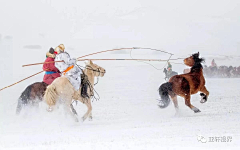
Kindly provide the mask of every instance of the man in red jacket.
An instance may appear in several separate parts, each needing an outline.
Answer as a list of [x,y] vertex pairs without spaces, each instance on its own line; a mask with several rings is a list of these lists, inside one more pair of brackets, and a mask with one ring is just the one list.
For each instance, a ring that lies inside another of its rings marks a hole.
[[[61,76],[60,73],[60,71],[55,67],[55,63],[47,63],[43,64],[43,69],[45,72],[44,79],[43,77],[43,82],[44,82],[49,85],[53,82],[56,78]],[[46,57],[47,57],[45,61],[46,62],[51,62],[55,60],[55,58],[54,49],[52,48],[51,47],[48,53],[47,51]]]

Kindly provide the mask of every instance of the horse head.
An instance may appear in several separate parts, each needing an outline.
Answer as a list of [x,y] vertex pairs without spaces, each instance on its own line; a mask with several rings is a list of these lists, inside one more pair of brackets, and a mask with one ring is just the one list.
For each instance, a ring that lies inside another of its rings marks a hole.
[[105,75],[106,71],[103,67],[99,66],[96,64],[94,64],[90,59],[86,64],[86,69],[92,71],[95,77],[100,77],[98,76],[103,77]]
[[201,63],[205,60],[203,58],[199,58],[199,52],[194,54],[193,54],[189,57],[184,59],[184,64],[190,67],[197,66],[202,68],[202,67]]

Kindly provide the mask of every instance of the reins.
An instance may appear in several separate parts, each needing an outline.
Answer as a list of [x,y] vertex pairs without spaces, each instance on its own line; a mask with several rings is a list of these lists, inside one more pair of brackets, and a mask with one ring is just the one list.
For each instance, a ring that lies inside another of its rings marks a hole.
[[[91,95],[89,96],[93,98],[92,103],[95,98],[96,102],[98,100],[100,100],[100,96],[99,95],[93,86],[90,82],[88,78],[87,80],[87,84],[88,84],[90,89],[90,93],[93,93],[93,95]],[[99,68],[101,67],[97,68],[97,70],[92,68],[90,65],[86,65],[86,67],[81,66],[77,64],[76,64],[82,71],[85,77],[86,76],[87,76],[81,68],[82,67],[86,69],[91,70],[95,72],[99,72],[99,74],[97,78],[97,83],[95,83],[94,86],[97,84],[98,84],[99,78],[100,73],[104,73],[106,72],[101,72]],[[96,93],[98,97],[97,99],[94,94],[94,93]],[[89,67],[91,68],[88,68]]]
[[[99,68],[96,69],[98,70],[93,69],[91,66],[87,65],[85,68],[99,73],[99,75],[97,77],[97,81],[98,82],[94,83],[94,87],[97,83],[98,85],[100,73],[104,73],[106,72],[101,72]],[[86,68],[89,67],[91,68]]]

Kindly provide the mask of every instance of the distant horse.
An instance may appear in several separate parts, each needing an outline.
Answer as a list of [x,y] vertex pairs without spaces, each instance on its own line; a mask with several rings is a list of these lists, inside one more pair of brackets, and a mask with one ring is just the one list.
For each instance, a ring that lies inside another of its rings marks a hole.
[[165,67],[163,71],[165,74],[165,79],[164,77],[165,81],[167,78],[169,80],[172,76],[177,75],[178,75],[178,73],[174,71],[172,71],[169,75],[166,68]]
[[219,78],[220,77],[229,77],[227,78],[231,77],[231,70],[234,68],[232,66],[226,67],[228,66],[219,66],[218,71]]
[[240,75],[240,66],[239,66],[235,68],[235,72],[234,72],[236,77],[239,77]]
[[18,104],[16,110],[16,114],[19,114],[21,111],[23,106],[28,106],[26,105],[34,106],[38,106],[40,101],[42,101],[43,96],[46,89],[48,85],[46,83],[42,82],[36,82],[32,84],[27,87],[22,93],[18,100]]
[[170,101],[169,94],[174,104],[176,111],[178,111],[178,107],[177,94],[185,99],[185,104],[192,110],[196,113],[200,112],[200,110],[192,105],[191,106],[190,99],[192,94],[195,94],[200,91],[201,101],[199,102],[204,103],[206,102],[209,95],[209,91],[206,89],[205,84],[205,80],[203,74],[201,62],[205,60],[201,58],[199,58],[199,52],[198,52],[189,57],[184,59],[184,62],[186,65],[191,67],[191,71],[190,72],[186,74],[176,75],[170,78],[169,82],[167,82],[163,84],[159,87],[159,94],[161,98],[161,100],[159,100],[159,107],[161,108],[165,108],[169,105]]
[[[72,107],[71,102],[72,104],[72,99],[80,101],[86,105],[88,109],[87,111],[82,118],[83,122],[88,116],[90,120],[91,118],[92,120],[92,107],[90,97],[88,98],[83,98],[81,95],[81,87],[77,92],[67,78],[63,76],[64,77],[59,77],[52,82],[47,88],[44,97],[44,99],[49,107],[47,111],[52,111],[56,105],[57,102],[60,101],[64,104],[65,111],[69,113],[75,120],[77,123],[78,121],[77,114],[75,109]],[[95,64],[93,64],[91,60],[87,63],[85,70],[84,68],[84,73],[86,74],[89,81],[90,82],[90,86],[87,91],[89,96],[93,95],[92,94],[90,90],[94,84],[94,77],[103,77],[106,72],[107,71],[103,68]]]

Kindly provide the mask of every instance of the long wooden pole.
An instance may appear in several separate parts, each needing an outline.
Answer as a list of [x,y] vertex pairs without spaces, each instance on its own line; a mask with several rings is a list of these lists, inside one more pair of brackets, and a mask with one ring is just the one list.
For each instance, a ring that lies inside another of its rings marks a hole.
[[[93,53],[76,58],[80,60],[77,61],[92,60],[131,60],[146,61],[166,61],[168,60],[152,59],[79,59],[81,58],[96,54],[97,54],[110,51],[114,51],[130,49],[147,49],[160,51],[166,53],[173,55],[173,54],[163,51],[155,49],[148,48],[144,48],[135,47],[131,48],[125,48],[115,49],[102,51]],[[0,90],[0,91],[7,88],[19,83],[25,80],[34,76],[43,72],[45,71],[41,71],[37,73],[32,75],[17,82],[13,84],[8,86],[1,89]],[[37,63],[24,65],[21,67],[36,65],[48,63],[62,62],[64,61],[53,61],[49,62]],[[181,59],[183,58],[180,58],[176,59],[168,59],[171,60],[176,60]]]
[[[169,60],[154,59],[79,59],[76,61],[94,60],[92,61],[105,60],[128,60],[143,61],[167,61]],[[64,61],[52,61],[50,62],[46,62],[38,63],[23,65],[22,67],[30,66],[35,65],[45,64],[48,63],[62,62]],[[184,59],[182,58],[179,58],[175,59],[168,59],[171,60],[175,60]]]
[[[105,52],[114,51],[125,50],[129,49],[127,50],[131,49],[135,49],[133,48],[121,48],[119,49],[106,50],[98,52],[97,52],[82,56],[77,58],[78,59],[92,55],[101,53]],[[23,65],[22,67],[28,66],[37,65],[48,63],[62,62],[64,61],[53,61],[49,62],[38,63]]]
[[[178,58],[174,59],[165,60],[157,59],[78,59],[77,61],[94,60],[92,61],[107,60],[127,60],[131,61],[129,60],[140,61],[165,61],[174,60],[185,59],[183,58]],[[64,61],[52,61],[50,62],[46,62],[38,63],[23,65],[22,67],[30,66],[35,65],[45,64],[48,63],[62,62]]]
[[5,87],[1,89],[0,90],[0,91],[7,88],[19,83],[25,80],[34,76],[43,72],[45,71],[41,71],[37,73],[30,76],[19,81],[11,85]]
[[[126,50],[141,49],[146,49],[151,50],[160,51],[164,53],[166,53],[172,55],[174,54],[170,53],[160,50],[149,48],[131,47],[133,48],[122,48],[116,49],[106,50],[102,51],[89,54],[82,56],[77,58],[78,61],[82,61],[83,60],[78,60],[81,58],[97,54],[106,52],[115,51]],[[23,65],[22,67],[28,66],[37,65],[48,63],[62,62],[64,61],[53,61],[49,62],[46,62],[38,63]],[[146,58],[145,60],[137,59],[140,61],[150,61],[149,59],[147,60]],[[112,59],[115,60],[124,60],[122,59]],[[153,60],[155,61],[159,61],[159,60]],[[165,60],[160,60],[162,61],[167,61]],[[107,60],[105,59],[100,59],[103,60]],[[128,59],[131,60],[135,60],[133,59]],[[173,59],[171,60],[176,60],[174,59]],[[180,57],[179,59],[181,59]],[[91,60],[93,60],[92,58]],[[97,60],[96,58],[95,60]],[[108,60],[110,60],[109,58]],[[152,61],[153,61],[152,59],[151,62]]]
[[98,52],[93,53],[76,58],[78,59],[92,55],[93,55],[105,52],[114,51],[124,50],[135,49],[133,48],[119,48],[121,49],[116,49],[106,50]]
[[[90,60],[94,61],[105,60],[128,60],[131,61],[129,60],[133,61],[131,60],[136,61],[168,61],[168,60],[154,59],[78,59],[78,61],[83,61]],[[176,59],[168,59],[171,60],[178,60],[183,58],[178,58]]]
[[35,65],[45,64],[59,62],[64,62],[62,61],[51,61],[49,62],[44,62],[31,64],[23,65],[22,67],[30,66]]
[[172,55],[174,54],[170,53],[160,50],[149,48],[134,47],[130,48],[122,48],[116,49],[106,50],[98,52],[93,53],[76,58],[78,59],[92,55],[93,55],[105,52],[114,51],[125,50],[140,49],[146,49],[151,50],[160,51],[164,53],[166,53]]

